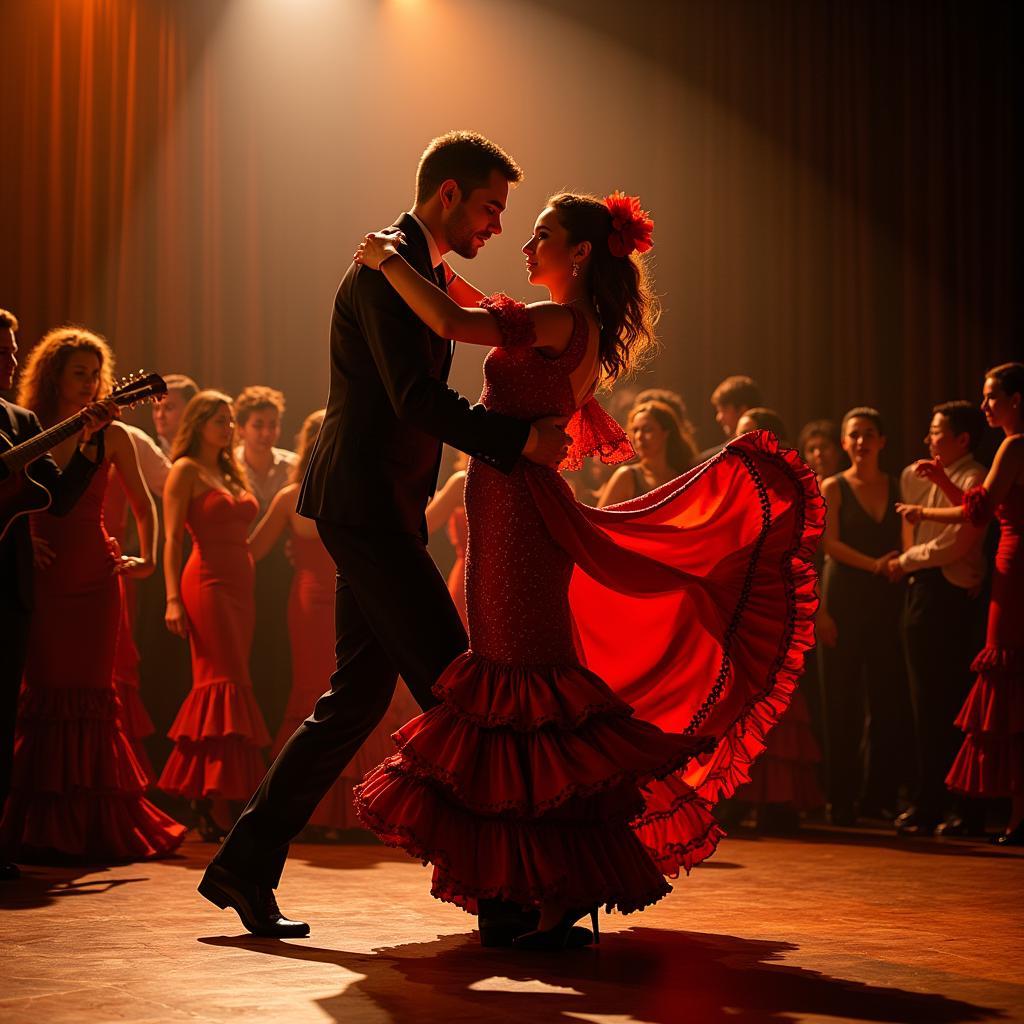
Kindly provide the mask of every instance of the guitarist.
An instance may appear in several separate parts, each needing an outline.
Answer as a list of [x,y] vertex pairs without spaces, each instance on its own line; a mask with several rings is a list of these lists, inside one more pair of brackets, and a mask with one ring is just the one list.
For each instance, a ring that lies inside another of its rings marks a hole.
[[[28,516],[22,516],[13,523],[0,543],[0,813],[8,795],[10,787],[18,693],[25,661],[33,594],[33,556]],[[33,463],[33,475],[51,492],[52,502],[48,511],[56,515],[66,514],[86,489],[104,455],[103,430],[118,413],[113,402],[96,402],[84,411],[85,424],[78,449],[62,473],[48,453]],[[0,398],[0,428],[12,445],[17,445],[40,433],[42,429],[35,413]],[[12,313],[0,308],[0,392],[10,391],[18,363],[16,333],[19,323]],[[17,879],[19,875],[17,866],[6,862],[0,850],[0,881]]]

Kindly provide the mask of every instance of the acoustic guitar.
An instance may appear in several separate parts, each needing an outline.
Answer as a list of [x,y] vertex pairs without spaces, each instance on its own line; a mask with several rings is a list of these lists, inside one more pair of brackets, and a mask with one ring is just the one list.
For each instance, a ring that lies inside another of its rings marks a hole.
[[[15,446],[4,432],[0,429],[0,541],[4,538],[12,523],[22,516],[44,510],[52,503],[52,497],[47,488],[32,477],[32,464],[64,440],[80,431],[84,422],[83,413],[77,413],[24,442]],[[118,386],[107,398],[122,408],[132,408],[144,402],[157,400],[166,394],[167,386],[162,377],[155,373],[144,374],[140,371],[118,382]]]

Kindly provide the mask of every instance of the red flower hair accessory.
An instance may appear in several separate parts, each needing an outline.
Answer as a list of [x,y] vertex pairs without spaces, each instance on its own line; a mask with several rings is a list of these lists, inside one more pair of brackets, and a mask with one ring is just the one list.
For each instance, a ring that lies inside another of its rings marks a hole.
[[609,249],[615,257],[627,257],[633,252],[644,253],[653,247],[651,235],[654,224],[648,213],[641,208],[638,197],[628,196],[617,190],[607,197],[604,201],[612,216],[612,230],[608,239]]

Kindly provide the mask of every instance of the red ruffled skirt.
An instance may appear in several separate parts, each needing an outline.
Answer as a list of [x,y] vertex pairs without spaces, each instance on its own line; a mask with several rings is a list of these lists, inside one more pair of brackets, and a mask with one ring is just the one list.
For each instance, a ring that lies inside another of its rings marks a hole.
[[142,795],[148,781],[120,724],[121,706],[112,688],[25,688],[22,694],[12,790],[0,831],[0,848],[25,861],[56,855],[97,861],[145,859],[165,855],[179,846],[187,830],[153,805]]
[[1014,649],[986,646],[975,659],[971,668],[978,676],[956,720],[956,725],[967,735],[946,778],[946,785],[953,791],[977,797],[994,798],[1024,795],[1024,648]]
[[270,737],[251,687],[221,680],[195,686],[186,698],[168,734],[176,743],[158,782],[160,790],[190,799],[217,797],[233,800],[248,800],[262,780],[267,766],[261,749],[270,745]]
[[[712,748],[712,742],[670,735],[632,717],[632,711],[597,676],[580,666],[531,667],[493,663],[468,651],[449,666],[433,689],[442,703],[395,732],[399,752],[370,772],[355,790],[357,814],[384,841],[434,865],[432,895],[474,913],[479,898],[499,898],[527,906],[554,899],[581,906],[597,902],[627,912],[644,908],[671,890],[633,824],[646,808],[639,786],[671,773]],[[721,834],[705,803],[689,796],[688,812],[704,837],[705,857]]]

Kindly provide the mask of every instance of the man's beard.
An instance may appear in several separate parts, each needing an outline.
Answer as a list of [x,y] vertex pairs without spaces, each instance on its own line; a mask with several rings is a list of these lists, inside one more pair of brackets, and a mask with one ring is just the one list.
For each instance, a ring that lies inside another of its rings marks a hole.
[[448,244],[452,251],[466,259],[474,259],[480,247],[473,244],[477,233],[472,231],[467,218],[461,209],[457,208],[448,222],[445,229]]

